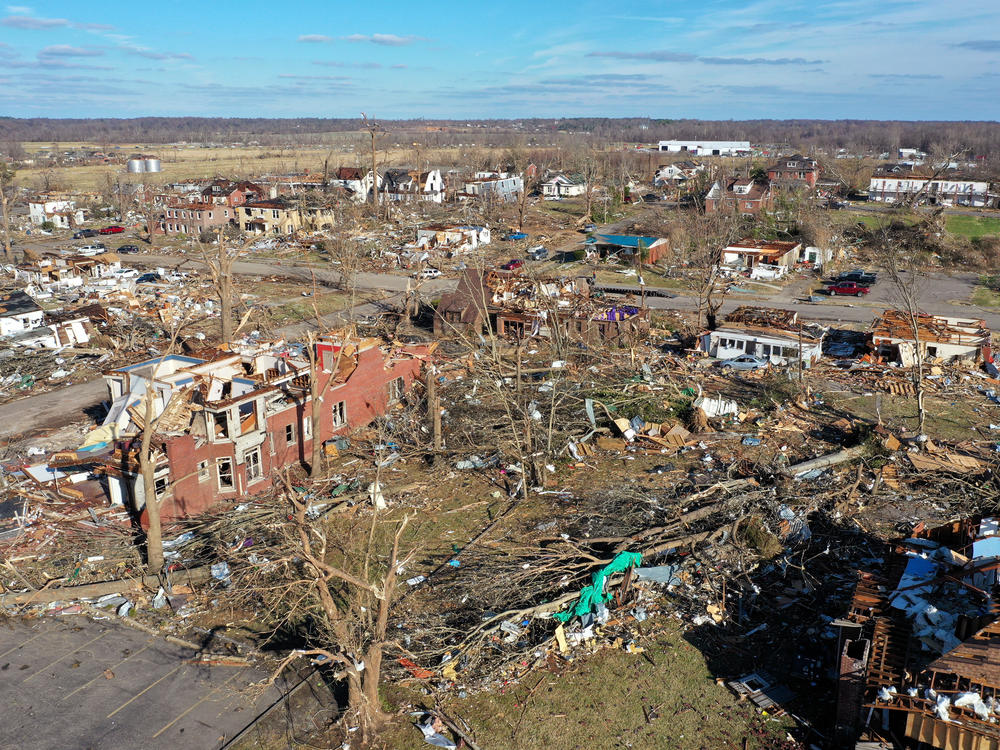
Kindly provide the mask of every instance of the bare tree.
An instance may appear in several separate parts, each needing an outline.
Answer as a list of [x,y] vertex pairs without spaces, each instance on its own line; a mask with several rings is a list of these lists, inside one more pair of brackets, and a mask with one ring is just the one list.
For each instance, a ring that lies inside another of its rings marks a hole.
[[370,742],[386,718],[379,696],[385,648],[390,645],[389,628],[391,610],[398,595],[398,574],[414,559],[415,553],[401,554],[401,542],[410,520],[410,515],[385,521],[379,513],[371,513],[368,530],[356,529],[335,536],[323,518],[310,513],[309,501],[293,488],[289,480],[283,476],[286,496],[291,507],[290,523],[286,525],[286,555],[273,566],[285,571],[286,582],[279,586],[258,586],[248,580],[246,589],[250,595],[268,596],[267,591],[279,591],[282,600],[265,602],[265,606],[282,612],[286,624],[308,613],[313,623],[310,648],[293,651],[274,672],[273,680],[295,659],[302,656],[322,657],[338,667],[337,677],[346,680],[348,689],[348,721],[359,727],[363,742]]
[[4,163],[0,163],[0,218],[2,218],[3,242],[3,253],[5,261],[12,263],[14,259],[10,235],[9,199],[14,189],[13,181],[15,174],[13,167]]
[[220,331],[222,344],[230,344],[234,335],[235,281],[233,271],[234,264],[245,252],[245,245],[230,245],[224,231],[219,230],[215,248],[201,247],[202,260],[209,271],[215,292],[220,302]]
[[179,335],[185,321],[181,321],[173,330],[168,346],[151,370],[143,398],[143,410],[138,459],[140,476],[148,522],[146,537],[147,555],[147,563],[150,573],[158,574],[163,570],[164,560],[162,538],[161,505],[163,500],[157,496],[155,479],[156,459],[153,453],[153,441],[160,421],[168,404],[163,403],[158,414],[154,414],[154,402],[157,396],[156,384],[158,373],[163,362],[175,349]]
[[920,340],[920,318],[919,301],[927,278],[924,272],[923,255],[916,240],[916,233],[919,229],[908,229],[902,234],[888,226],[884,226],[876,232],[876,254],[892,285],[892,302],[897,312],[903,316],[910,331],[913,350],[911,366],[912,380],[916,395],[918,434],[924,434],[926,415],[923,375],[923,353]]

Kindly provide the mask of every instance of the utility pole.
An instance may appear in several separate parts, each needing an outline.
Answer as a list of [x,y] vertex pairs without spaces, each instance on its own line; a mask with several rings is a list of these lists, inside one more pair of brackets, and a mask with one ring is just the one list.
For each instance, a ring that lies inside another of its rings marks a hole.
[[377,172],[376,170],[377,164],[376,137],[380,128],[374,119],[370,120],[366,114],[362,111],[363,122],[364,128],[369,132],[371,140],[371,163],[372,185],[372,201],[377,210],[379,204]]

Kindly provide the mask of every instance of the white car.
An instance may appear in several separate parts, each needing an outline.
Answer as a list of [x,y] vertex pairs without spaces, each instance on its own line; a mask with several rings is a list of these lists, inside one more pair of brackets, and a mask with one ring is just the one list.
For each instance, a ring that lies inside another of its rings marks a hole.
[[417,278],[422,279],[435,279],[441,276],[441,271],[435,268],[425,268],[416,274]]
[[94,256],[106,252],[106,247],[102,244],[99,243],[95,244],[90,244],[74,248],[75,252],[79,255],[84,256]]
[[121,278],[134,278],[139,276],[140,274],[138,270],[133,268],[123,268],[115,271],[115,275]]

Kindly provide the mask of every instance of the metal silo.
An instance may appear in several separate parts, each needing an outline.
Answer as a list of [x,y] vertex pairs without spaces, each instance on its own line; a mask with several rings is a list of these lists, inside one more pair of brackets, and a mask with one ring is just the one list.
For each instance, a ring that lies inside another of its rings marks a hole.
[[130,159],[127,163],[127,169],[128,173],[141,173],[146,171],[146,162],[142,159]]
[[161,161],[157,158],[147,158],[144,160],[145,170],[146,172],[157,173],[161,171]]

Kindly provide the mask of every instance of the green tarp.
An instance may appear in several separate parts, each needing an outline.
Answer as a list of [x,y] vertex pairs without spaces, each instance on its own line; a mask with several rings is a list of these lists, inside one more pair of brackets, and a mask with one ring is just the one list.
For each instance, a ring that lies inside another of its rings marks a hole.
[[582,589],[575,604],[566,610],[553,615],[556,620],[565,623],[575,616],[583,616],[593,611],[594,605],[605,602],[612,597],[604,593],[605,580],[610,575],[624,571],[633,566],[641,565],[641,554],[624,551],[620,553],[606,566],[592,575],[592,584]]

